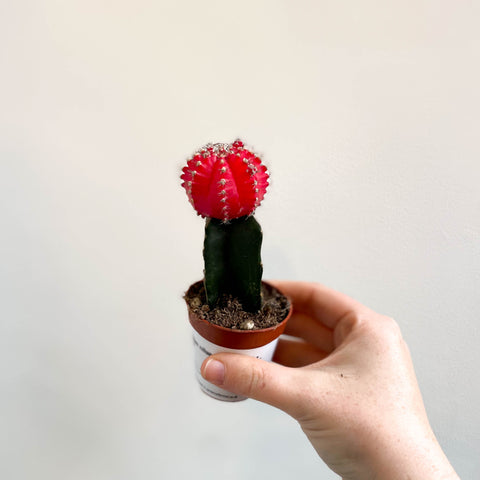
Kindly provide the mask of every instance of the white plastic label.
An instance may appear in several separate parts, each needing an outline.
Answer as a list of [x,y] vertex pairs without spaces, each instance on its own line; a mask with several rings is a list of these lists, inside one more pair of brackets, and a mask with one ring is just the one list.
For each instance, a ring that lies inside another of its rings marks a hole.
[[194,330],[193,331],[194,355],[195,367],[195,371],[197,379],[203,392],[216,399],[231,402],[245,400],[247,397],[236,395],[218,387],[207,381],[201,376],[201,366],[204,360],[209,356],[216,353],[238,353],[254,357],[268,361],[271,361],[278,341],[278,338],[267,344],[261,347],[250,349],[233,349],[222,347],[212,343],[205,339]]

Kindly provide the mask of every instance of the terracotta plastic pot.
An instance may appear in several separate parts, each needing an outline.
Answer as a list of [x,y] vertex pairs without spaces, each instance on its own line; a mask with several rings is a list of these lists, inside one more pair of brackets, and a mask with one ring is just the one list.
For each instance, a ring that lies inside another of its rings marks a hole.
[[[244,330],[227,328],[213,324],[208,321],[197,316],[190,308],[188,309],[189,319],[193,329],[194,355],[196,377],[203,392],[212,397],[220,400],[233,402],[243,400],[247,398],[226,391],[206,381],[201,375],[200,371],[203,361],[212,354],[225,352],[232,353],[239,353],[262,359],[271,362],[279,337],[283,332],[292,312],[291,306],[288,314],[281,322],[274,326],[268,328],[255,330]],[[263,282],[270,288],[281,291],[267,283]]]

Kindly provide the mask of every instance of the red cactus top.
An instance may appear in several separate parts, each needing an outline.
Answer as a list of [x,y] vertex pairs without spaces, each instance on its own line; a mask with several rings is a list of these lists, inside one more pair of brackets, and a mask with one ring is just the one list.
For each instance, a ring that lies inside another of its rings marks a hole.
[[252,214],[262,201],[268,185],[268,175],[266,167],[262,164],[260,158],[245,148],[243,143],[238,140],[231,144],[208,144],[195,153],[184,168],[181,177],[190,202],[201,217],[210,217],[226,221],[243,216]]

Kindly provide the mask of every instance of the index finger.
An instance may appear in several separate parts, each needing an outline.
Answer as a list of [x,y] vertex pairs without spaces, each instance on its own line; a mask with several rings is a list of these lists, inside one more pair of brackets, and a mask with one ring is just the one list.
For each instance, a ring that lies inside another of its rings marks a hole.
[[340,320],[349,314],[370,311],[366,306],[342,293],[315,282],[295,281],[271,281],[271,283],[292,300],[293,307],[293,311],[305,314],[317,320],[333,330]]

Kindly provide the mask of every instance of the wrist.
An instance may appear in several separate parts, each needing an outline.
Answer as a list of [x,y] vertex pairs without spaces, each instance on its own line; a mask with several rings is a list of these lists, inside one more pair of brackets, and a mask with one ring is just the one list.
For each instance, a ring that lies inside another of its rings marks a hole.
[[372,446],[370,453],[373,477],[379,480],[403,480],[407,478],[411,480],[460,480],[449,462],[429,426],[422,427],[418,425],[413,428],[404,426],[395,433],[389,433]]

